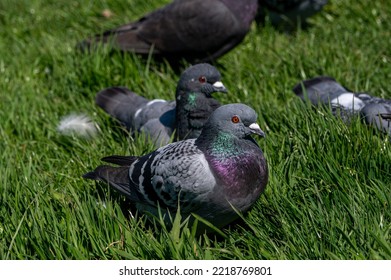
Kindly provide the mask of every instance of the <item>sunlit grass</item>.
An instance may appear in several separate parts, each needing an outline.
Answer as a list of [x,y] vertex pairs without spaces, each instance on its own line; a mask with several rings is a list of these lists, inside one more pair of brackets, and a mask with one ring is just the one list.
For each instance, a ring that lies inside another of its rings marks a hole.
[[[331,1],[322,13],[310,19],[310,28],[289,34],[279,31],[270,26],[254,26],[242,44],[219,60],[218,66],[229,94],[216,96],[222,103],[243,102],[253,107],[259,113],[259,124],[267,133],[266,139],[257,139],[265,154],[270,168],[270,179],[266,191],[243,220],[222,230],[224,234],[196,236],[194,228],[176,222],[171,230],[163,225],[159,218],[148,218],[133,211],[131,215],[123,198],[106,186],[83,180],[80,176],[100,164],[101,157],[113,154],[139,155],[152,151],[154,146],[141,135],[133,139],[94,104],[95,93],[108,86],[123,85],[149,98],[173,99],[179,74],[166,65],[144,60],[130,54],[109,53],[106,49],[83,55],[74,50],[76,43],[87,36],[137,18],[146,12],[168,1],[159,0],[129,1],[5,1],[0,2],[0,140],[0,259],[378,259],[391,259],[391,139],[367,127],[357,118],[347,125],[324,109],[313,109],[294,96],[291,88],[301,80],[323,74],[330,75],[352,90],[369,92],[380,97],[390,98],[391,60],[391,6],[384,1]],[[62,116],[74,112],[85,112],[96,121],[102,131],[96,138],[88,140],[59,135],[56,128]],[[100,13],[107,8],[114,12],[113,18],[103,18]]]

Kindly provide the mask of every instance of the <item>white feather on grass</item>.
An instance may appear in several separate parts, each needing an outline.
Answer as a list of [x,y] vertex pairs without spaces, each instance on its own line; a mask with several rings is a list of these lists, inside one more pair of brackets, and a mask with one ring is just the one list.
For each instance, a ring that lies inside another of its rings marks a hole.
[[98,132],[99,128],[97,124],[91,120],[91,118],[85,114],[69,114],[71,115],[64,116],[61,120],[57,128],[60,133],[64,135],[71,136],[73,135],[85,138],[90,138],[95,136]]

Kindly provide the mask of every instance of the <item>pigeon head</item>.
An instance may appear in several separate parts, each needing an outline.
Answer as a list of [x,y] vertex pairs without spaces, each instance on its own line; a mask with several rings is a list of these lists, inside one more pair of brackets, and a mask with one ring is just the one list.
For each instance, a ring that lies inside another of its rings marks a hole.
[[224,105],[218,108],[214,111],[205,125],[205,128],[201,134],[206,133],[229,134],[238,138],[245,138],[252,134],[256,134],[265,137],[265,133],[261,130],[259,126],[256,122],[257,116],[256,112],[248,106],[243,104],[238,103],[236,104],[232,104]]
[[386,132],[391,135],[391,104],[383,103],[370,103],[372,104],[367,104],[360,112],[364,119],[367,124],[373,125],[380,130]]
[[194,65],[186,69],[182,74],[178,83],[177,90],[177,100],[180,100],[184,95],[192,93],[202,93],[209,98],[213,92],[222,92],[226,93],[227,91],[225,87],[221,81],[221,75],[217,69],[209,64],[203,63]]
[[203,150],[207,150],[210,155],[221,159],[239,155],[243,153],[245,147],[249,145],[257,145],[251,137],[251,134],[256,134],[265,137],[265,133],[260,128],[256,122],[257,116],[256,112],[253,109],[246,105],[237,103],[239,104],[232,104],[224,105],[216,109],[205,124],[203,129],[196,141],[197,145]]
[[220,104],[217,100],[213,98],[212,93],[217,92],[226,92],[226,89],[221,81],[221,76],[218,70],[210,64],[203,63],[192,66],[184,71],[178,83],[176,94],[176,123],[177,121],[176,139],[186,139],[197,138],[200,134],[203,127],[210,115]]

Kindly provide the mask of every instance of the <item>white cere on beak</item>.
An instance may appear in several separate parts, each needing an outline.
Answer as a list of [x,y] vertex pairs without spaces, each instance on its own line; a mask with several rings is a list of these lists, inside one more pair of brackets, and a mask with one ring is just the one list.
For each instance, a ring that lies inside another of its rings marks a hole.
[[261,130],[260,126],[256,123],[253,123],[249,125],[249,128],[256,131],[259,130]]
[[224,88],[224,84],[220,81],[218,81],[214,83],[213,86],[217,88]]
[[249,125],[249,127],[252,133],[259,135],[263,137],[265,137],[265,133],[261,130],[260,126],[256,123],[253,123]]
[[352,110],[357,111],[361,110],[365,105],[365,104],[361,99],[356,97],[353,93],[344,93],[330,101],[332,105],[338,105],[343,107],[344,108]]

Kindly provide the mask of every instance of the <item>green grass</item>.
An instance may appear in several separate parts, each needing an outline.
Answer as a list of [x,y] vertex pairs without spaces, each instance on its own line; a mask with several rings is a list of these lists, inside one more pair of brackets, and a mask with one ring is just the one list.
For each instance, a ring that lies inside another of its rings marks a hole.
[[[113,154],[144,154],[154,147],[143,138],[131,139],[94,104],[95,93],[103,88],[114,85],[124,85],[148,97],[173,98],[178,74],[165,64],[147,63],[132,55],[110,55],[104,50],[82,56],[74,51],[75,44],[84,37],[134,19],[168,1],[158,0],[129,1],[1,0],[0,5],[0,198],[0,259],[391,259],[391,139],[367,127],[356,119],[348,126],[323,109],[315,110],[295,97],[291,89],[300,80],[323,74],[331,75],[352,90],[367,91],[384,98],[391,98],[391,6],[385,1],[332,1],[321,13],[310,19],[311,27],[288,35],[269,26],[254,26],[242,44],[219,60],[218,66],[229,94],[216,97],[223,103],[243,102],[255,108],[259,115],[259,124],[267,133],[267,139],[257,139],[267,158],[270,169],[270,180],[265,192],[242,221],[223,229],[224,236],[194,236],[194,229],[177,223],[173,230],[166,229],[156,218],[152,224],[146,222],[146,216],[138,215],[134,220],[122,211],[123,199],[104,185],[96,185],[81,178],[82,174],[100,164],[101,157]],[[99,124],[101,131],[98,137],[88,140],[60,136],[55,129],[61,117],[72,112],[86,112]],[[108,7],[115,15],[109,19],[102,18],[101,11]]]

